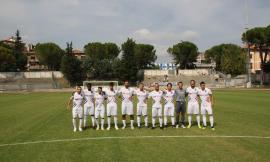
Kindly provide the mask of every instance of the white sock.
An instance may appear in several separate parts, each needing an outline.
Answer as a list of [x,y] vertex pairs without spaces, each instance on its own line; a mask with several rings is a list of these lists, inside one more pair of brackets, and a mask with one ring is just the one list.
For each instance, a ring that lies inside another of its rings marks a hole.
[[117,117],[114,117],[114,122],[116,128],[117,126]]
[[164,125],[167,125],[167,116],[164,116]]
[[98,119],[95,119],[97,127],[99,126],[99,122]]
[[94,116],[91,116],[92,124],[93,128],[95,125],[95,120]]
[[139,116],[137,116],[137,121],[138,127],[140,127],[141,117]]
[[192,115],[188,115],[188,120],[190,126],[192,123]]
[[159,117],[160,128],[161,126],[162,128],[162,117]]
[[130,120],[131,124],[131,127],[133,127],[134,120]]
[[152,126],[155,127],[155,118],[152,118]]
[[144,119],[145,123],[145,127],[148,127],[148,117],[146,115]]
[[214,125],[214,120],[213,115],[210,115],[209,118],[210,124],[212,128]]
[[104,118],[102,118],[101,121],[101,128],[103,128],[104,124]]
[[203,120],[202,118],[203,122],[203,126],[207,126],[207,119],[205,114],[202,115]]
[[76,119],[72,119],[73,127],[76,128]]
[[198,126],[199,124],[200,126],[200,115],[197,115],[196,118]]
[[109,128],[111,125],[111,118],[109,117],[107,117],[107,122]]
[[82,128],[83,120],[81,117],[79,120],[79,127]]
[[84,127],[88,126],[87,125],[87,115],[85,115],[84,118]]
[[126,120],[122,120],[123,124],[123,127],[126,127]]
[[175,125],[175,118],[173,117],[171,117],[171,121],[173,126]]

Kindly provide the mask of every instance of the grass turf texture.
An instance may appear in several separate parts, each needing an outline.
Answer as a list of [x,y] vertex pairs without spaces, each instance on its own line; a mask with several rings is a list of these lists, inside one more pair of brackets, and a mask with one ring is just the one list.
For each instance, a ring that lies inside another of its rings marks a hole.
[[[0,94],[0,144],[12,143],[32,141],[79,138],[98,137],[115,137],[138,136],[190,136],[194,135],[205,136],[270,136],[270,129],[269,125],[270,121],[270,91],[254,91],[220,90],[214,91],[215,103],[214,108],[216,127],[216,131],[211,131],[209,127],[205,130],[201,130],[194,126],[190,129],[175,129],[169,128],[165,130],[161,130],[157,129],[153,130],[145,128],[132,130],[128,129],[115,131],[113,127],[110,131],[96,131],[92,129],[88,129],[82,132],[72,132],[71,111],[66,111],[66,103],[71,93],[36,93],[14,94]],[[140,139],[108,139],[77,141],[50,143],[41,143],[0,147],[0,161],[76,161],[167,161],[270,161],[270,139],[240,138],[145,138]],[[117,123],[121,124],[120,115]],[[119,108],[120,113],[120,104],[118,104]]]

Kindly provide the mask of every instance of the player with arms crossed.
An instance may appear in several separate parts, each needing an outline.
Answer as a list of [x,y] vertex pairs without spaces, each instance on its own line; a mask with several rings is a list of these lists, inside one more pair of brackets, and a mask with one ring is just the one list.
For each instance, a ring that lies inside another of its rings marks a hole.
[[200,85],[201,88],[199,89],[198,94],[200,96],[201,102],[201,112],[203,119],[203,129],[205,129],[207,125],[206,113],[207,114],[208,112],[210,124],[212,130],[215,130],[214,125],[214,121],[212,108],[213,104],[213,98],[212,91],[208,88],[206,88],[206,86],[205,82],[201,82]]
[[123,125],[122,129],[125,129],[126,127],[126,115],[129,115],[130,117],[130,121],[131,129],[134,129],[133,122],[134,124],[134,119],[133,104],[132,100],[133,94],[133,88],[132,90],[129,86],[129,82],[127,81],[124,82],[124,87],[121,88],[119,92],[121,94],[122,98],[122,103],[121,107],[122,113],[122,119]]
[[94,129],[95,125],[95,120],[94,113],[95,115],[94,104],[94,92],[92,91],[92,87],[91,83],[87,83],[87,88],[83,90],[83,93],[85,97],[86,103],[85,101],[84,108],[84,128],[88,127],[87,126],[87,118],[90,114],[92,121],[92,125]]
[[71,105],[72,102],[73,104],[72,109],[72,113],[73,121],[72,119],[73,125],[73,129],[74,127],[73,131],[75,132],[77,131],[76,122],[76,118],[79,118],[79,131],[82,131],[83,115],[83,109],[82,105],[84,100],[84,95],[83,97],[82,91],[80,86],[78,86],[77,85],[76,90],[70,98],[69,102],[68,103],[68,107],[66,108],[70,109]]
[[135,92],[137,96],[138,101],[137,106],[137,120],[138,128],[142,127],[141,126],[141,117],[144,116],[145,127],[148,127],[148,123],[147,108],[147,103],[148,93],[144,88],[144,84],[142,83],[139,84],[139,90],[138,88]]
[[200,121],[199,107],[198,98],[198,90],[200,90],[196,87],[195,86],[195,80],[191,80],[190,83],[190,88],[189,86],[186,90],[187,95],[188,93],[188,110],[187,108],[188,120],[189,124],[187,128],[191,128],[192,122],[192,115],[196,115],[197,123],[199,128],[201,128]]
[[172,83],[168,83],[167,85],[167,89],[164,92],[165,105],[164,106],[164,128],[167,128],[167,118],[170,117],[171,117],[172,128],[173,127],[175,127],[175,123],[174,112],[175,109],[174,104],[174,100],[175,92],[176,91],[172,90]]
[[117,121],[117,105],[116,100],[117,92],[118,91],[114,90],[114,83],[112,82],[109,83],[109,88],[106,92],[107,100],[107,121],[108,125],[107,130],[110,130],[111,122],[111,116],[115,117],[114,118],[115,129],[118,130]]
[[156,128],[155,127],[155,122],[157,117],[159,118],[160,128],[160,129],[164,128],[162,126],[162,106],[161,101],[163,96],[163,92],[159,89],[159,84],[157,83],[155,83],[155,90],[151,91],[149,94],[149,99],[150,97],[152,98],[154,102],[152,106],[152,129]]
[[96,130],[99,130],[99,116],[101,119],[101,130],[104,130],[104,118],[105,112],[104,101],[106,98],[105,94],[102,90],[102,87],[98,87],[98,92],[94,95],[95,103],[95,112],[96,126],[97,124]]

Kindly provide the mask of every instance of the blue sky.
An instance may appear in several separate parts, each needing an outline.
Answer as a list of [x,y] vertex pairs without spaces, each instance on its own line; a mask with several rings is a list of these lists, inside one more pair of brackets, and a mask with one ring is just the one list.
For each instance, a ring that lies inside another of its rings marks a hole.
[[[82,49],[86,43],[96,41],[107,42],[111,41],[121,45],[128,37],[132,37],[139,43],[150,43],[156,46],[158,58],[157,62],[163,62],[170,61],[170,58],[166,51],[168,47],[183,40],[192,41],[197,45],[200,51],[204,51],[213,46],[222,43],[235,43],[241,46],[241,34],[243,33],[246,21],[245,16],[245,0],[53,0],[2,0],[0,8],[0,39],[4,39],[14,34],[17,28],[21,31],[24,41],[29,43],[46,42],[54,42],[65,48],[66,42],[73,41],[74,48]],[[249,8],[249,27],[262,26],[270,25],[270,0],[248,0]]]

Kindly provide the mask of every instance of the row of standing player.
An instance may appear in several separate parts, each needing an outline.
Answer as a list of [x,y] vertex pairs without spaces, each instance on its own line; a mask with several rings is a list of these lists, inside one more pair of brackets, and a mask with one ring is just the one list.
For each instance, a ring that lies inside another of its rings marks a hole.
[[[213,98],[211,90],[205,87],[205,82],[200,82],[200,88],[195,87],[195,81],[191,79],[190,84],[190,87],[184,90],[182,82],[178,82],[178,88],[175,90],[172,89],[172,84],[168,82],[167,87],[164,91],[159,89],[159,84],[155,83],[153,91],[151,88],[144,88],[144,84],[140,82],[139,88],[135,90],[129,87],[128,81],[126,81],[124,87],[119,90],[115,90],[114,87],[113,82],[111,82],[108,90],[104,91],[99,86],[97,93],[93,92],[90,82],[86,89],[82,90],[81,87],[76,87],[76,92],[71,97],[68,104],[68,109],[73,102],[72,111],[74,132],[77,131],[76,122],[76,118],[79,118],[79,131],[81,131],[87,127],[87,117],[91,116],[93,129],[96,124],[96,130],[100,130],[98,118],[101,118],[101,130],[104,130],[104,124],[105,108],[104,103],[107,99],[106,113],[107,111],[107,122],[108,126],[106,130],[110,130],[111,126],[111,117],[114,118],[115,129],[118,130],[117,121],[117,96],[123,99],[121,107],[123,125],[122,129],[126,129],[126,116],[130,115],[130,121],[131,129],[134,129],[133,95],[136,95],[138,100],[137,107],[137,122],[139,129],[141,126],[141,118],[144,117],[145,127],[148,127],[147,104],[147,99],[152,98],[154,102],[152,106],[152,129],[156,128],[155,127],[156,118],[158,118],[160,127],[162,129],[167,127],[167,123],[168,117],[171,117],[172,128],[173,127],[179,128],[179,117],[181,114],[181,127],[185,129],[186,100],[188,106],[187,110],[188,118],[188,124],[187,128],[191,128],[192,115],[196,115],[197,123],[199,128],[206,129],[206,114],[208,114],[212,130],[214,130],[214,122],[212,109],[213,103]],[[162,99],[163,97],[165,102],[164,107],[164,126],[163,128],[162,107]],[[200,111],[203,118],[203,128],[200,124]],[[174,99],[176,102],[176,122],[175,124],[174,111],[175,113]],[[199,107],[199,100],[201,105]],[[201,106],[201,112],[199,109]]]

